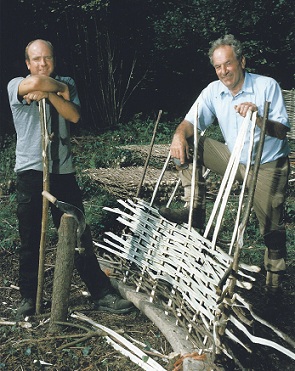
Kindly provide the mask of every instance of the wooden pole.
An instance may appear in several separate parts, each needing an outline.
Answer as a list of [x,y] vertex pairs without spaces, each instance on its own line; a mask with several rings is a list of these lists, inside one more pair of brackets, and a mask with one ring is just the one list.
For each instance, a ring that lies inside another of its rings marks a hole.
[[[232,299],[237,279],[237,273],[239,268],[239,264],[240,252],[243,246],[243,238],[246,227],[250,214],[254,196],[260,164],[264,144],[266,129],[269,107],[270,103],[266,101],[264,107],[264,112],[260,135],[260,139],[258,145],[255,161],[253,168],[253,173],[248,193],[248,198],[246,203],[243,217],[238,229],[237,242],[236,240],[235,248],[232,265],[231,269],[228,270],[226,276],[231,276],[231,280],[226,293]],[[220,316],[220,323],[224,323],[219,327],[217,336],[224,335],[225,330],[227,321],[227,315],[223,309],[223,311]],[[223,277],[223,281],[225,281],[227,277]]]
[[147,169],[148,165],[151,155],[155,139],[157,128],[162,114],[162,110],[160,110],[155,124],[152,139],[150,145],[149,151],[146,160],[143,172],[142,177],[138,186],[136,197],[139,197],[140,195],[141,190],[143,182]]
[[[49,201],[43,196],[42,213],[41,235],[40,242],[39,257],[38,276],[38,280],[36,302],[36,314],[41,314],[43,292],[44,280],[45,251],[46,243],[46,235],[48,220],[48,215]],[[47,149],[49,141],[48,130],[47,132],[46,112],[45,97],[39,103],[40,122],[41,126],[42,144],[43,170],[43,191],[49,191],[49,169]]]
[[67,318],[70,293],[71,280],[74,266],[74,256],[77,239],[77,223],[73,216],[67,214],[63,214],[58,232],[59,237],[58,239],[56,259],[53,286],[52,305],[49,332],[59,332],[59,326],[56,322],[65,322]]
[[[256,155],[255,162],[253,168],[253,173],[248,193],[248,199],[246,204],[243,218],[239,227],[239,231],[236,244],[233,261],[233,271],[236,272],[238,271],[239,263],[239,258],[241,249],[243,246],[243,237],[248,220],[250,215],[251,209],[253,202],[254,196],[258,175],[264,144],[265,139],[266,127],[268,116],[270,102],[266,101],[264,107],[264,112],[259,141]],[[236,278],[232,280],[232,283],[229,290],[231,296],[232,295],[234,287],[236,280]]]

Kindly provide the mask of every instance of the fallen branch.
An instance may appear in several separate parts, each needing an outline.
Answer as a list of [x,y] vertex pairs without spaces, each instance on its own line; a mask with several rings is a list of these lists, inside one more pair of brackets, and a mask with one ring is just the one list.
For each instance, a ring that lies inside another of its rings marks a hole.
[[24,322],[8,321],[0,321],[0,326],[14,326],[19,325],[19,326],[24,328],[28,328],[32,326],[29,322],[25,322],[24,320]]
[[57,348],[58,351],[71,347],[79,343],[81,343],[87,340],[92,337],[97,336],[101,336],[106,335],[102,332],[96,331],[92,331],[90,332],[89,332],[83,336],[78,338],[78,339],[71,342],[63,345]]
[[15,343],[13,346],[17,345],[17,346],[21,345],[25,345],[27,343],[39,343],[46,341],[52,341],[65,339],[70,338],[77,338],[77,337],[81,338],[81,334],[68,334],[66,335],[62,335],[46,337],[35,339],[32,338],[28,339],[23,339]]

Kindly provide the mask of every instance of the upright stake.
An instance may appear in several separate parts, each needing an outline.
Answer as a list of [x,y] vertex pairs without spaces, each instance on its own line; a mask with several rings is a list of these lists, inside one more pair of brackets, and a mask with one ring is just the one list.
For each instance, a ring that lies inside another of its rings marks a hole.
[[[246,203],[243,217],[239,225],[232,265],[231,269],[228,270],[228,274],[232,272],[235,273],[231,275],[231,280],[228,287],[227,292],[228,297],[232,299],[237,279],[236,274],[234,274],[238,272],[239,264],[240,252],[243,246],[243,238],[245,230],[250,214],[254,196],[257,180],[260,163],[264,144],[266,129],[266,124],[268,116],[269,107],[270,103],[265,101],[264,108],[264,112],[259,141],[257,151],[253,168],[253,173],[248,193],[248,198]],[[226,327],[228,315],[224,309],[218,316],[218,321],[222,324],[219,325],[218,334],[216,334],[217,337],[224,335]]]
[[[245,230],[250,214],[254,196],[260,164],[264,143],[266,130],[266,124],[268,116],[270,102],[266,101],[264,107],[264,112],[260,135],[260,139],[258,145],[255,161],[253,168],[253,173],[248,193],[248,199],[246,204],[243,218],[240,224],[237,239],[234,255],[233,262],[233,266],[232,268],[234,272],[238,272],[239,262],[239,257],[241,249],[243,246],[243,237]],[[230,294],[234,293],[233,292],[236,279],[233,279],[229,289]]]
[[136,197],[139,197],[141,190],[143,182],[146,172],[147,168],[151,155],[155,138],[158,125],[162,114],[162,110],[160,110],[158,114],[158,116],[155,125],[152,138],[150,145],[149,151],[146,160],[142,177],[138,186]]
[[[46,241],[46,235],[48,220],[48,215],[49,201],[43,196],[42,213],[42,218],[41,233],[39,255],[38,281],[36,301],[36,314],[40,314],[42,305],[44,278],[45,253]],[[47,128],[46,111],[45,98],[39,102],[39,109],[41,129],[42,141],[42,147],[43,169],[43,191],[49,192],[49,171],[48,154],[47,154],[49,139]]]
[[194,148],[193,161],[192,182],[192,189],[190,198],[189,213],[188,226],[189,224],[189,230],[191,230],[192,222],[192,218],[194,205],[195,189],[196,177],[197,167],[198,147],[198,106],[197,104],[194,120]]

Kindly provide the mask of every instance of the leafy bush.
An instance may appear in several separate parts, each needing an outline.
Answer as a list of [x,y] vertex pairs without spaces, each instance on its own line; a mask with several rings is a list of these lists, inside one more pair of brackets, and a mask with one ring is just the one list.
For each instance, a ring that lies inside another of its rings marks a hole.
[[15,136],[7,136],[1,141],[0,152],[0,195],[6,194],[6,195],[12,192],[14,188],[15,176],[14,170],[15,160],[15,140],[16,142]]

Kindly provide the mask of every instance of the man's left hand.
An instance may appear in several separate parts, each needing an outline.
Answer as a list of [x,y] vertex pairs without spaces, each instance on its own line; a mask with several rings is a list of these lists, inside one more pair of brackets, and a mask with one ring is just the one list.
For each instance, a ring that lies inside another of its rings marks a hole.
[[22,97],[26,100],[26,102],[29,104],[31,104],[32,101],[39,101],[44,98],[48,98],[48,92],[37,91],[33,91],[33,92],[28,93]]
[[253,103],[249,102],[245,102],[238,105],[235,105],[234,107],[237,113],[241,115],[243,117],[245,117],[249,109],[253,112],[254,112],[258,111],[258,107]]

